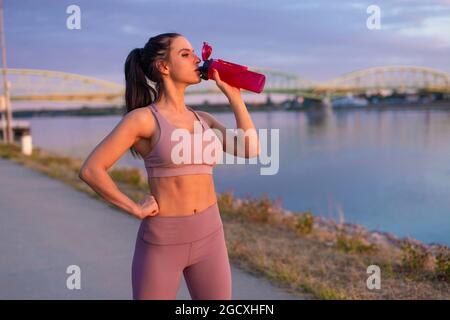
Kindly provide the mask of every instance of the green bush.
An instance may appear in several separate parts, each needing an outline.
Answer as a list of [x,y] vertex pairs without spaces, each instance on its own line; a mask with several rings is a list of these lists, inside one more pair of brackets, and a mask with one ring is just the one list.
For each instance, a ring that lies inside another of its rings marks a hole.
[[336,247],[340,250],[347,253],[370,253],[377,250],[377,246],[374,244],[367,243],[357,236],[346,236],[343,232],[339,232],[337,236]]
[[309,212],[304,212],[306,213],[297,214],[294,227],[297,232],[301,234],[308,234],[312,232],[314,223],[314,216]]
[[253,199],[249,197],[243,202],[239,209],[239,213],[246,218],[251,221],[258,222],[268,222],[271,211],[273,207],[273,203],[267,195],[268,194],[264,194],[260,199]]
[[447,252],[443,252],[439,253],[436,257],[436,266],[434,272],[435,275],[437,279],[446,281],[450,281],[450,254],[447,250]]
[[15,144],[8,144],[0,143],[0,157],[7,159],[10,159],[19,154],[20,154],[21,151],[19,146]]
[[426,262],[428,257],[428,253],[421,247],[418,247],[406,242],[401,244],[402,256],[402,266],[405,270],[405,271],[418,273],[417,272],[424,271]]
[[112,179],[117,182],[120,182],[134,185],[135,186],[139,186],[141,183],[141,174],[139,169],[137,168],[118,168],[120,169],[115,169],[111,170],[110,174]]
[[218,205],[222,212],[226,214],[231,214],[233,213],[233,209],[234,195],[232,190],[230,191],[224,192],[220,194],[217,198]]

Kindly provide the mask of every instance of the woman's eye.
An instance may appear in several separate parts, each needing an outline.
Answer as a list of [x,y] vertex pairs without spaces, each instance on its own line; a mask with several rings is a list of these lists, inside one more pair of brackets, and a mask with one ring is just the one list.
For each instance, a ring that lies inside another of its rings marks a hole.
[[184,54],[181,56],[188,56],[188,54]]

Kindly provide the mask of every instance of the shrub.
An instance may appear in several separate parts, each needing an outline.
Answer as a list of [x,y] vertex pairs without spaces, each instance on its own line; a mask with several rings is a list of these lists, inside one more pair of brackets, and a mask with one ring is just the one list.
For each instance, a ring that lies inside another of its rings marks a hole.
[[347,253],[370,253],[377,250],[377,246],[375,244],[367,243],[365,240],[358,236],[348,236],[342,232],[338,232],[336,242],[336,246],[338,249]]
[[19,154],[21,153],[20,148],[18,145],[14,144],[4,144],[0,143],[0,157],[7,159],[10,159]]
[[263,196],[259,199],[253,199],[249,197],[245,200],[239,208],[239,213],[246,218],[251,221],[258,222],[268,222],[271,213],[273,208],[273,204],[267,194],[263,194]]
[[312,232],[314,221],[314,216],[309,212],[304,212],[306,213],[297,214],[294,227],[297,232],[301,234],[308,234]]
[[141,174],[139,169],[137,168],[121,168],[119,169],[115,169],[111,170],[110,174],[113,180],[117,182],[120,182],[130,184],[137,186],[141,185]]
[[421,247],[415,246],[409,243],[405,242],[401,244],[402,256],[402,267],[406,270],[404,271],[412,272],[416,273],[424,270],[426,262],[428,258],[428,253]]
[[220,208],[223,213],[228,214],[234,213],[233,212],[234,194],[232,190],[221,193],[220,196],[219,194],[217,201]]
[[434,270],[434,273],[437,279],[446,281],[450,281],[450,254],[447,250],[447,252],[441,252],[437,254],[436,259],[436,266]]

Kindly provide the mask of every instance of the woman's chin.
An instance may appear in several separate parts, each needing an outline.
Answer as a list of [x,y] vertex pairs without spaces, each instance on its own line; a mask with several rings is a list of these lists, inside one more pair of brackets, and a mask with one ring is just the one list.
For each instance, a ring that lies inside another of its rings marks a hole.
[[201,82],[201,78],[199,76],[198,78],[193,80],[190,82],[188,82],[188,85],[193,85],[197,84]]

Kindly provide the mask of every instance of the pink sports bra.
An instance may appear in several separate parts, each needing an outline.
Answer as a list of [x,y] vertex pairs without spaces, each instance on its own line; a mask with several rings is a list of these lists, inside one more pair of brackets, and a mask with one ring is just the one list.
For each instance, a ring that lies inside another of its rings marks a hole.
[[[201,134],[198,134],[198,130],[191,134],[186,128],[177,128],[170,124],[153,103],[149,107],[156,119],[160,130],[160,136],[157,142],[153,148],[144,158],[144,162],[148,177],[164,177],[194,174],[213,174],[213,166],[217,164],[218,157],[222,155],[222,149],[217,148],[211,153],[209,157],[203,157],[205,148],[212,143],[220,143],[219,138],[213,133],[209,138],[205,138],[205,130],[210,129],[207,123],[191,108],[186,107],[194,113],[202,127]],[[181,129],[180,134],[172,135],[175,129]],[[199,125],[197,121],[194,127]],[[186,156],[184,158],[184,152],[186,152]],[[172,160],[176,158],[176,163]],[[183,138],[180,137],[182,132]],[[189,136],[187,140],[185,136]]]

